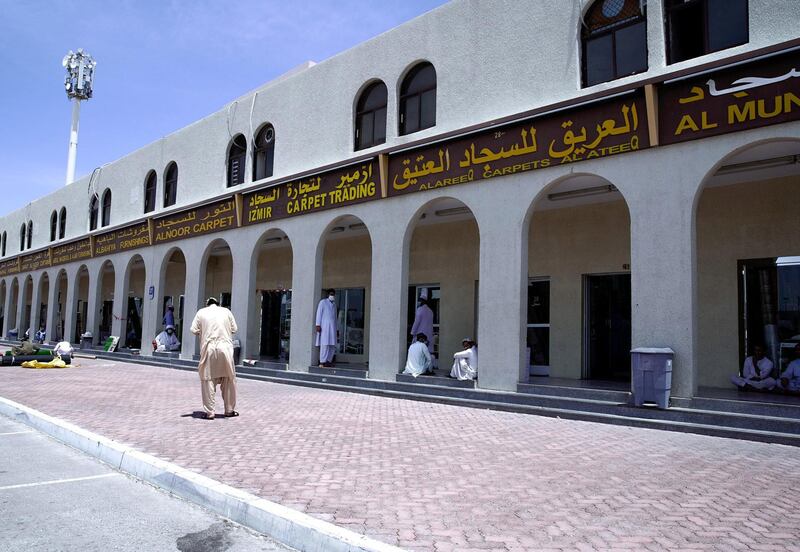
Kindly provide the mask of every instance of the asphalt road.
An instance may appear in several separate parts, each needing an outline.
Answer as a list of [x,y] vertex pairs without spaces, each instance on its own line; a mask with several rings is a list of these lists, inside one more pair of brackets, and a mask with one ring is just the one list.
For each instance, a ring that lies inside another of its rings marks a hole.
[[0,416],[0,552],[131,551],[228,552],[287,551],[291,549],[123,474],[22,424]]

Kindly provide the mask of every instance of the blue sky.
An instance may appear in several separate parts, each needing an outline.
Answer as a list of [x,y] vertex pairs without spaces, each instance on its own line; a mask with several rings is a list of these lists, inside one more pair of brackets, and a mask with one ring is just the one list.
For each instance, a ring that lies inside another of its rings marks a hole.
[[94,98],[82,104],[76,178],[90,173],[94,167],[111,162],[224,106],[230,101],[309,59],[319,62],[445,3],[445,0],[283,0],[84,0],[0,0],[0,111],[4,128],[0,136],[0,214],[8,213],[64,185],[71,107],[63,88],[62,56],[81,47],[97,60]]

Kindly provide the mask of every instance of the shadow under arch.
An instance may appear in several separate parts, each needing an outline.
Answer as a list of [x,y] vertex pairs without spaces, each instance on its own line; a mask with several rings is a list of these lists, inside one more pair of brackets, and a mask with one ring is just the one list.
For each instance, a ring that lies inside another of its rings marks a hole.
[[147,278],[147,267],[143,257],[139,254],[133,254],[126,264],[123,279],[123,295],[119,309],[125,320],[122,329],[122,336],[120,336],[120,346],[131,348],[141,349],[143,342],[143,321],[148,314],[150,302],[145,299],[145,290]]
[[291,336],[290,329],[294,250],[290,238],[281,227],[271,226],[261,233],[250,253],[250,276],[249,289],[255,290],[255,300],[250,303],[251,310],[249,314],[245,355],[249,358],[256,358],[284,363],[288,362]]
[[800,138],[779,136],[738,146],[716,160],[700,182],[694,198],[692,222],[694,229],[693,253],[696,275],[694,320],[698,387],[732,389],[731,376],[735,376],[758,344],[765,348],[766,356],[772,364],[771,377],[778,377],[792,358],[794,345],[800,342],[800,236],[797,231],[797,207],[800,203]]
[[4,280],[0,280],[0,336],[6,336],[6,322],[5,317],[7,302],[7,292],[8,290],[5,278]]
[[543,187],[529,205],[522,226],[523,264],[527,277],[526,317],[522,322],[527,357],[527,380],[533,377],[540,383],[544,377],[629,382],[632,326],[631,251],[631,219],[629,206],[622,192],[611,182],[598,174],[581,172],[562,176]]

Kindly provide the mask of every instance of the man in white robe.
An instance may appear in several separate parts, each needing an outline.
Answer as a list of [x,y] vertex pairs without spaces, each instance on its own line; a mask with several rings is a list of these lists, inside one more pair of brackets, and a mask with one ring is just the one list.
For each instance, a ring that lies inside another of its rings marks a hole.
[[450,377],[461,380],[473,380],[477,378],[478,363],[477,344],[469,338],[465,338],[462,342],[463,350],[454,354],[454,361]]
[[200,337],[200,360],[198,368],[201,382],[202,401],[206,419],[215,419],[215,399],[216,387],[220,385],[224,404],[225,416],[231,417],[240,415],[235,410],[236,394],[233,335],[239,330],[232,314],[227,308],[219,307],[215,298],[211,297],[207,301],[207,306],[197,312],[191,326],[191,332]]
[[164,331],[163,331],[157,335],[154,341],[155,345],[155,350],[159,352],[166,352],[179,351],[181,348],[181,344],[174,332],[174,326],[170,325],[167,325]]
[[800,392],[800,344],[797,344],[794,349],[795,358],[781,374],[777,384],[783,391]]
[[[427,290],[423,290],[420,294],[419,305],[415,312],[415,316],[411,331],[412,339],[420,333],[427,335],[427,344],[429,352],[432,356],[434,351],[433,344],[434,330],[433,326],[434,322],[434,314],[432,310],[427,304]],[[433,368],[429,369],[432,373]]]
[[416,377],[431,370],[432,364],[431,354],[426,343],[427,337],[423,332],[416,335],[416,341],[411,344],[408,351],[407,362],[403,373]]
[[776,380],[770,376],[773,369],[773,364],[771,360],[766,357],[764,347],[757,344],[754,348],[754,354],[745,359],[741,376],[736,375],[731,377],[732,383],[742,389],[752,388],[769,390],[774,388],[776,384]]
[[319,362],[319,367],[332,367],[338,341],[337,318],[335,299],[335,292],[332,288],[327,291],[327,297],[321,300],[318,304],[315,323],[316,333],[316,345],[320,347]]

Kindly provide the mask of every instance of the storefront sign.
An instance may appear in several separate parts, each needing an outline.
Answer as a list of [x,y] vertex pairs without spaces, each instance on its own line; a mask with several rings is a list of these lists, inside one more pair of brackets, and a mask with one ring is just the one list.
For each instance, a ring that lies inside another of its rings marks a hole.
[[90,238],[85,238],[75,242],[53,247],[51,251],[52,265],[57,265],[66,264],[70,262],[82,260],[91,258],[92,254]]
[[800,119],[800,52],[791,52],[769,58],[706,74],[702,76],[662,86],[659,91],[659,125],[660,143],[664,145],[791,121]]
[[646,148],[649,144],[644,96],[638,94],[549,116],[526,120],[447,142],[390,156],[388,195],[394,196],[417,191],[438,188],[619,154]]
[[20,272],[27,272],[37,270],[41,268],[46,268],[51,266],[50,250],[48,249],[32,254],[21,257],[20,264]]
[[95,256],[106,255],[130,250],[150,245],[149,228],[149,224],[145,221],[104,234],[100,235],[95,238]]
[[16,274],[20,272],[19,267],[19,258],[15,258],[13,259],[0,262],[0,277],[12,275]]
[[369,201],[380,197],[378,163],[373,159],[360,164],[279,185],[268,189],[244,195],[244,210],[243,225],[250,225]]
[[204,235],[230,229],[236,227],[236,220],[235,203],[233,197],[225,200],[167,216],[154,221],[154,231],[153,244],[164,243],[186,238]]

